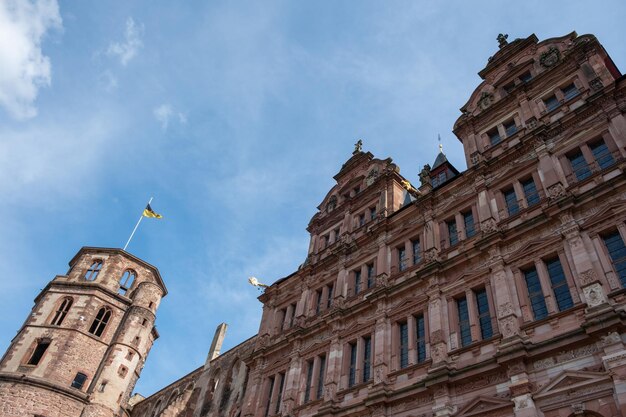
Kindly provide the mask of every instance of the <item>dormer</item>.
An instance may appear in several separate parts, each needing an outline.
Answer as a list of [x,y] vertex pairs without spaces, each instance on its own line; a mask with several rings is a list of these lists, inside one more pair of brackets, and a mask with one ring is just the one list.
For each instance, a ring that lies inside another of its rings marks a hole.
[[438,154],[429,173],[431,184],[434,189],[441,186],[446,183],[453,178],[459,175],[459,171],[448,161],[441,147]]
[[455,123],[453,131],[463,144],[468,168],[483,160],[494,158],[521,142],[537,127],[552,123],[568,111],[573,110],[583,104],[587,98],[614,81],[621,75],[610,58],[594,36],[590,35],[579,36],[573,32],[562,37],[552,38],[540,42],[534,34],[524,39],[518,38],[509,43],[506,35],[498,35],[499,49],[488,61],[487,66],[478,73],[483,81],[474,91],[465,105],[460,109],[462,114]]

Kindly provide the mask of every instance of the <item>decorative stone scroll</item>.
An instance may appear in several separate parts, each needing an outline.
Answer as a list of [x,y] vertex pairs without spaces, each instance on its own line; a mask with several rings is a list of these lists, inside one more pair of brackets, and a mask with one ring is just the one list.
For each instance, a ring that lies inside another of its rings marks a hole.
[[547,191],[548,191],[548,195],[549,199],[553,200],[557,200],[563,198],[567,196],[567,192],[564,186],[559,182],[549,187]]
[[497,232],[498,228],[496,223],[494,219],[490,218],[480,223],[480,227],[483,232],[484,233],[488,234],[489,233]]
[[582,287],[593,284],[594,283],[598,281],[597,275],[593,269],[588,269],[590,270],[585,271],[580,274],[579,275],[579,282]]
[[601,285],[598,283],[596,283],[583,288],[585,299],[589,307],[595,307],[604,303],[606,303],[606,298],[603,291]]

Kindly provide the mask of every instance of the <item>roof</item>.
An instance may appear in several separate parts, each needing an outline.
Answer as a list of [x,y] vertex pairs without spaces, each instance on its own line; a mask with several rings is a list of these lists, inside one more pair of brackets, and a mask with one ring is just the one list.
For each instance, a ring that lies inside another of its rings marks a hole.
[[440,151],[437,156],[434,163],[432,168],[431,169],[431,170],[436,168],[442,165],[447,162],[448,162],[447,158],[443,152],[441,151]]

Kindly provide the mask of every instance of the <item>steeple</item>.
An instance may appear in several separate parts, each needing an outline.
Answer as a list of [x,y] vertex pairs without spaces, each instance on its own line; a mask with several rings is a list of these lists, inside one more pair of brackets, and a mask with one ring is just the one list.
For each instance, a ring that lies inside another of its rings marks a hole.
[[443,152],[443,146],[441,142],[441,138],[438,134],[439,152],[437,156],[429,173],[430,178],[432,187],[435,188],[441,185],[451,179],[455,177],[459,174],[458,170],[448,161],[446,156]]

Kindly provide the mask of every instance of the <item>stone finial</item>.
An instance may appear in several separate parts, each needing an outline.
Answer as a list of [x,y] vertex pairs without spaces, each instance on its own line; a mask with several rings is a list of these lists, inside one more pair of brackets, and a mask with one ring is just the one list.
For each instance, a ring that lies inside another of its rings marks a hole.
[[497,37],[497,40],[499,44],[499,48],[502,48],[508,44],[507,37],[508,39],[508,34],[504,34],[500,33]]
[[362,147],[363,143],[361,139],[360,139],[355,143],[354,147],[355,146],[353,153],[353,155],[356,155],[358,153],[362,152]]

